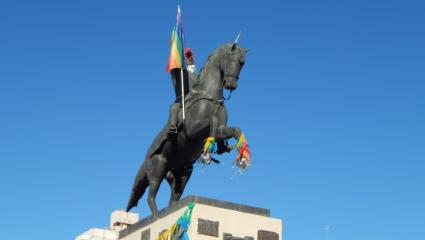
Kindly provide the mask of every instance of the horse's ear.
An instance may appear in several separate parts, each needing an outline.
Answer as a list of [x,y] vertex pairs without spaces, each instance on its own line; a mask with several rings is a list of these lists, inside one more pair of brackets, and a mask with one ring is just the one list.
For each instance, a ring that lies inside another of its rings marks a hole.
[[236,50],[237,46],[237,44],[239,40],[241,33],[241,31],[239,31],[239,32],[233,44],[232,45],[232,46],[231,50],[233,50],[231,51]]
[[233,52],[237,47],[237,43],[233,43],[231,49]]

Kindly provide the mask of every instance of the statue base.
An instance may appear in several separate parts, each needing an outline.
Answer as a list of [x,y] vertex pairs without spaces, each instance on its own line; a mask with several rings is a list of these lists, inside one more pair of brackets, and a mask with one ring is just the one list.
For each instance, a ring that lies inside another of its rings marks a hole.
[[118,232],[118,240],[153,240],[157,239],[159,235],[171,227],[185,211],[189,202],[194,202],[194,206],[191,217],[190,224],[187,230],[187,235],[190,240],[211,240],[215,239],[230,240],[282,240],[282,220],[270,217],[270,211],[266,209],[243,205],[195,196],[188,196],[160,211],[157,216],[150,216],[135,223]]

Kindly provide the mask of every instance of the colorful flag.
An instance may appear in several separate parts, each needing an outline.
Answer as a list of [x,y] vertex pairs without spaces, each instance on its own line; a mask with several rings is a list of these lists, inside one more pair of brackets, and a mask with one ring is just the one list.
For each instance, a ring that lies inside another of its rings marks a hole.
[[180,7],[178,4],[176,22],[171,35],[171,49],[169,58],[168,63],[166,68],[167,72],[175,68],[185,68],[186,66],[186,62],[184,54],[184,35],[182,25],[182,20]]

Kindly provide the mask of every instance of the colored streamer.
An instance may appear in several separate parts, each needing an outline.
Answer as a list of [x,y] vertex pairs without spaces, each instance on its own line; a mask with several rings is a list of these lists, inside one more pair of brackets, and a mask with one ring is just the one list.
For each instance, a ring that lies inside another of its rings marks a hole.
[[193,202],[189,202],[187,208],[183,214],[179,218],[175,224],[174,224],[168,229],[159,235],[156,239],[157,240],[171,240],[178,239],[189,240],[188,234],[187,233],[189,225],[190,225],[192,212],[195,205]]
[[242,133],[237,141],[236,146],[238,153],[238,154],[234,162],[234,163],[238,168],[239,166],[239,173],[241,173],[244,171],[246,171],[251,164],[251,159],[250,161],[251,156],[251,152],[250,150],[244,134],[243,135]]

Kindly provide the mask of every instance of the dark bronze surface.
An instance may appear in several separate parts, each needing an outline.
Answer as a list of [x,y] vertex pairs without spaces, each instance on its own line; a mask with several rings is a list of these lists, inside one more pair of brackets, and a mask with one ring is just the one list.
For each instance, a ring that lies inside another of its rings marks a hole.
[[[215,137],[221,147],[225,146],[224,141],[231,138],[238,138],[242,131],[237,127],[227,127],[227,112],[223,98],[223,89],[236,90],[240,71],[244,65],[247,49],[241,48],[234,44],[225,44],[217,49],[209,57],[207,62],[201,71],[198,78],[187,96],[186,102],[186,118],[183,123],[181,111],[179,115],[178,133],[171,137],[167,134],[168,126],[164,127],[154,140],[147,153],[145,160],[136,175],[127,207],[127,211],[136,206],[147,188],[149,187],[148,203],[153,214],[157,215],[158,211],[155,199],[162,180],[166,179],[171,188],[170,204],[179,200],[192,173],[193,165],[201,154],[205,138],[210,136]],[[225,152],[221,149],[220,153]]]

